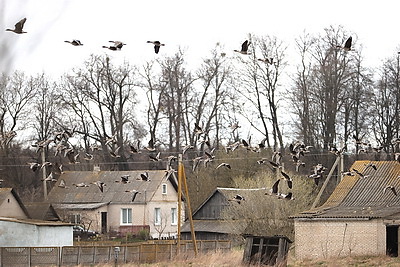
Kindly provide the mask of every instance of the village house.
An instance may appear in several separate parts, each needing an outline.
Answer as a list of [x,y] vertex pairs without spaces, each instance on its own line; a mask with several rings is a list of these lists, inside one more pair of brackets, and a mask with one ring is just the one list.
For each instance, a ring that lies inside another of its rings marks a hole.
[[[72,223],[82,225],[86,228],[100,233],[114,235],[124,235],[129,234],[136,235],[146,230],[152,238],[173,238],[177,236],[178,213],[178,205],[177,182],[174,174],[170,174],[164,170],[132,171],[67,171],[62,174],[48,196],[48,202],[54,206],[61,218]],[[104,183],[103,191],[95,184],[98,180]],[[141,179],[148,174],[148,181]],[[184,208],[182,208],[182,218],[184,218]],[[122,177],[126,177],[128,181],[124,182]]]
[[[50,221],[38,219],[32,219],[27,209],[14,189],[10,188],[0,188],[0,247],[33,247],[56,246],[69,246],[73,245],[73,237],[72,224],[65,223],[54,221]],[[39,211],[41,209],[36,206],[35,208],[36,214],[48,214],[47,212]],[[54,218],[54,214],[50,218]]]
[[22,201],[14,189],[10,188],[0,188],[0,217],[8,217],[20,219],[25,219],[30,218],[29,214],[27,210]]
[[[396,161],[356,161],[350,169],[350,175],[345,175],[327,201],[322,206],[291,216],[294,220],[295,236],[295,251],[296,259],[308,259],[364,255],[383,255],[398,256],[400,215],[400,164]],[[361,174],[356,174],[356,170]]]

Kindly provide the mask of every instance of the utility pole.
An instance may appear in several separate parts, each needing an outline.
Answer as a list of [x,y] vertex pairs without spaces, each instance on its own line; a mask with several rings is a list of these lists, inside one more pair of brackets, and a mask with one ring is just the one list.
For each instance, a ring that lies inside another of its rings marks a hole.
[[[47,201],[47,189],[46,172],[46,166],[45,166],[41,169],[43,170],[42,173],[43,186],[44,200]],[[41,152],[42,158],[42,167],[46,160],[45,153],[45,146],[43,146],[42,149],[42,154]]]
[[192,212],[191,208],[190,201],[186,179],[182,158],[182,154],[178,154],[178,198],[179,196],[178,203],[178,243],[177,241],[178,247],[178,254],[180,250],[180,237],[181,239],[180,230],[180,220],[181,212],[182,206],[181,208],[182,203],[181,199],[182,195],[182,186],[181,184],[182,182],[185,190],[185,197],[187,204],[188,212],[188,216],[190,223],[191,234],[194,252],[196,257],[198,253],[196,237],[195,238],[194,224],[192,216]]

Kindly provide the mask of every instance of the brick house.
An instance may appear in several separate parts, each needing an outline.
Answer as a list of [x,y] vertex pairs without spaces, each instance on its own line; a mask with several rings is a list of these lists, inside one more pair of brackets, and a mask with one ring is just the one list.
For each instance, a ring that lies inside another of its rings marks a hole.
[[[356,161],[349,170],[358,170],[363,176],[357,174],[353,176],[345,175],[329,198],[322,206],[291,216],[294,220],[295,236],[295,251],[296,259],[305,259],[338,257],[358,255],[383,255],[398,256],[400,215],[400,164],[396,161]],[[371,165],[376,166],[376,171]],[[389,186],[394,186],[392,191]]]
[[[96,171],[70,171],[62,173],[48,196],[48,202],[52,204],[61,218],[75,224],[82,224],[87,228],[104,234],[108,233],[117,235],[136,234],[145,229],[154,238],[175,237],[177,233],[177,215],[178,203],[177,184],[175,175],[167,175],[166,170],[130,171]],[[97,180],[106,184],[101,192],[98,186],[94,184]],[[149,181],[144,181],[140,179],[142,173],[148,173]],[[120,183],[122,176],[128,176],[128,183]],[[135,190],[139,192],[134,199],[131,190]],[[86,187],[78,187],[73,184],[85,183]],[[60,187],[60,183],[65,183],[64,187]]]

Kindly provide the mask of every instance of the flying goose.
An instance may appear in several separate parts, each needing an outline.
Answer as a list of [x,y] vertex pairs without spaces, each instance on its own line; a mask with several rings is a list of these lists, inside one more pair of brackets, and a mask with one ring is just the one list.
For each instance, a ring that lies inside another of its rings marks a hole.
[[388,185],[390,186],[386,186],[384,189],[384,192],[385,194],[387,190],[391,190],[395,196],[397,196],[397,192],[394,186]]
[[117,183],[121,183],[123,184],[130,183],[129,179],[130,175],[128,174],[124,175],[121,176],[119,181],[114,181]]
[[281,172],[281,173],[284,178],[285,181],[286,179],[288,187],[291,189],[292,189],[292,181],[293,181],[290,177],[289,175],[282,171]]
[[241,204],[241,201],[245,201],[245,198],[242,196],[238,194],[236,194],[233,198],[228,200],[229,201],[235,201],[239,204]]
[[182,151],[182,155],[183,155],[188,151],[186,150],[192,149],[195,147],[192,145],[187,145],[183,147]]
[[133,189],[131,190],[125,190],[125,192],[129,192],[132,193],[132,197],[131,201],[132,203],[135,199],[137,195],[137,194],[141,194],[142,193],[136,190],[137,189]]
[[80,40],[77,40],[75,39],[71,41],[64,41],[64,42],[72,44],[74,46],[83,46],[83,45]]
[[365,171],[369,168],[371,168],[375,170],[377,170],[377,166],[371,162],[367,164],[365,164],[365,170],[363,171]]
[[116,47],[118,49],[122,49],[123,46],[126,45],[126,44],[120,41],[110,41],[108,42],[114,43],[114,47]]
[[359,178],[366,178],[370,175],[365,175],[361,172],[356,169],[353,168],[352,170],[357,174],[361,177]]
[[41,166],[42,165],[36,162],[30,162],[28,163],[29,165],[31,170],[35,172],[36,171],[40,169]]
[[149,156],[150,160],[156,162],[161,160],[160,157],[160,152],[158,152],[156,156],[150,155]]
[[154,50],[157,55],[159,51],[161,46],[165,46],[165,44],[164,44],[159,41],[147,41],[147,43],[150,43],[154,45]]
[[264,59],[260,58],[257,60],[271,65],[275,62],[273,62],[273,58],[272,57],[270,58],[266,58]]
[[18,34],[26,33],[28,32],[23,31],[23,27],[25,22],[26,22],[26,18],[21,19],[20,21],[15,24],[15,28],[13,29],[6,29],[6,31],[11,31]]
[[247,55],[248,53],[248,47],[250,46],[251,42],[250,43],[248,40],[244,41],[242,44],[240,52],[239,50],[234,50],[234,52],[236,52]]
[[104,187],[105,186],[107,185],[103,182],[101,181],[94,181],[96,182],[92,182],[92,184],[97,185],[99,189],[101,192],[102,193],[103,193]]
[[42,180],[44,181],[55,182],[58,180],[54,178],[53,172],[49,172],[51,173],[44,179]]
[[346,51],[350,51],[351,50],[352,42],[352,37],[350,36],[346,41],[344,47],[342,48]]
[[76,184],[75,183],[71,184],[74,185],[76,187],[89,187],[89,185],[85,183],[80,183]]
[[146,173],[141,173],[139,178],[137,178],[137,180],[148,181],[152,181],[149,179],[149,175],[148,172],[144,172]]
[[66,183],[64,179],[61,179],[59,185],[58,183],[58,187],[63,188],[67,188]]
[[231,168],[230,164],[226,163],[222,163],[220,164],[215,168],[218,169],[222,167],[225,167],[229,169],[231,169]]

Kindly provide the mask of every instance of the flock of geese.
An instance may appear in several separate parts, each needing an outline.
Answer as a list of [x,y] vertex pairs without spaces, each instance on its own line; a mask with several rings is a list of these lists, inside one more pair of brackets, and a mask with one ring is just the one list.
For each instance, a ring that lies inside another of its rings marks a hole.
[[[23,30],[24,25],[27,19],[23,18],[15,24],[14,29],[7,28],[6,31],[10,31],[19,34],[28,33]],[[121,41],[108,41],[113,44],[108,46],[103,45],[102,47],[113,51],[121,50],[124,45],[127,45]],[[248,48],[252,43],[246,39],[242,44],[240,50],[235,50],[233,51],[244,55],[250,55]],[[146,42],[154,45],[154,53],[158,54],[161,46],[166,46],[159,41],[148,41]],[[350,36],[346,41],[343,47],[338,45],[337,48],[342,48],[346,51],[350,51],[352,44],[352,37]],[[83,43],[79,40],[75,39],[71,41],[67,40],[65,42],[70,44],[74,46],[83,46]],[[267,58],[259,58],[258,60],[265,63],[273,65],[275,60],[271,57]],[[220,55],[225,56],[225,52]]]
[[[10,28],[6,29],[6,31],[10,31],[19,34],[27,33],[27,32],[23,30],[24,25],[27,19],[23,18],[15,24],[14,29],[10,29]],[[126,45],[126,44],[120,41],[108,41],[114,44],[107,46],[102,46],[102,48],[105,48],[114,51],[121,50],[124,45]],[[154,50],[156,54],[158,54],[161,46],[165,46],[165,44],[164,44],[159,41],[147,41],[147,43],[150,43],[154,45]],[[75,39],[71,41],[68,40],[64,42],[69,43],[74,46],[83,46],[83,43],[79,40]]]
[[[45,140],[34,145],[39,150],[54,141],[56,144],[56,157],[58,153],[64,153],[64,157],[68,158],[70,163],[78,163],[79,153],[75,153],[74,149],[67,145],[68,138],[72,136],[68,131],[57,133],[55,139]],[[283,171],[283,167],[281,163],[282,155],[280,151],[273,152],[272,159],[262,158],[256,162],[259,164],[269,164],[273,170],[279,170],[282,179],[286,181],[289,189],[292,189],[292,179],[288,174]],[[311,146],[307,146],[300,142],[296,142],[289,145],[289,153],[295,166],[297,173],[300,168],[304,168],[305,164],[300,158],[310,151]],[[251,146],[249,141],[242,139],[226,146],[225,149],[226,153],[233,151],[239,147],[243,147],[249,151],[258,152],[265,147],[265,139],[256,146]],[[196,170],[203,160],[205,168],[215,159],[214,148],[209,151],[204,151],[204,155],[193,158],[193,164],[192,171]],[[281,179],[277,179],[270,190],[267,194],[276,196],[280,199],[294,199],[292,192],[285,194],[279,192],[278,186]],[[194,130],[200,146],[204,144],[210,147],[210,141],[205,131],[196,123]],[[318,185],[320,179],[327,168],[318,163],[312,168],[312,172],[308,177],[314,179],[316,185]],[[342,175],[347,175],[351,176],[358,175],[362,178],[369,177],[363,173],[370,168],[377,170],[376,165],[369,163],[362,172],[356,169],[343,172]],[[15,24],[14,29],[5,29],[18,34],[28,33],[23,28],[27,19],[24,18]],[[42,164],[35,162],[29,162],[30,169],[37,171],[47,167],[51,167],[52,163],[46,161]],[[109,41],[112,45],[101,47],[114,51],[121,50],[125,44],[123,41]],[[244,55],[250,55],[249,51],[250,41],[246,40],[242,43],[241,50],[235,50],[233,51]],[[350,51],[352,44],[352,37],[350,36],[346,41],[343,47],[338,45],[337,48],[341,48],[346,51]],[[146,41],[153,44],[155,53],[158,54],[161,46],[166,46],[159,41]],[[120,153],[121,147],[117,147],[114,151],[110,149],[110,156],[117,158],[121,157]],[[214,169],[232,169],[231,165],[226,162],[222,162]],[[149,154],[149,159],[155,162],[162,161],[159,151],[156,155]],[[155,152],[154,140],[150,140],[145,150]],[[97,186],[102,193],[104,191],[105,182],[97,181],[92,183]],[[397,192],[394,186],[389,185],[384,188],[384,193],[390,190],[393,194],[397,196]],[[139,141],[137,146],[130,145],[130,153],[140,153]],[[332,147],[330,152],[336,155],[343,153],[345,148],[338,150],[336,147]],[[177,159],[175,156],[167,156],[168,168],[169,170],[173,161]],[[84,44],[79,40],[66,41],[74,46],[81,46]],[[246,199],[238,194],[231,200],[240,203]],[[257,59],[267,64],[274,64],[273,58]],[[44,181],[56,182],[52,171]],[[141,174],[139,179],[146,181],[150,181],[147,172]],[[118,183],[129,183],[129,176],[122,176]],[[182,149],[182,154],[185,154],[187,150],[195,148],[193,145],[187,145]],[[93,155],[85,152],[84,160],[93,160]],[[367,145],[353,135],[357,145],[364,146]],[[129,190],[133,195],[132,202],[140,192],[136,190]],[[232,133],[240,127],[237,123],[231,125]],[[88,187],[89,185],[84,183],[72,184],[77,187]],[[360,148],[357,153],[368,153],[367,148]],[[400,153],[395,153],[395,160],[400,162]],[[65,181],[61,181],[58,186],[66,188]],[[62,165],[58,165],[58,172],[63,174]],[[112,136],[106,143],[106,145],[115,141]],[[93,145],[91,150],[99,150],[99,146]],[[380,152],[382,147],[372,148],[376,152]]]
[[[273,172],[279,176],[266,195],[271,195],[281,199],[290,200],[295,199],[291,191],[293,187],[293,180],[288,173],[284,171],[282,160],[284,156],[281,151],[275,151],[270,158],[260,158],[254,163],[261,165],[267,164]],[[229,162],[221,162],[215,166],[212,162],[221,160],[216,158],[215,152],[215,148],[212,148],[207,131],[203,130],[198,124],[194,124],[194,133],[196,137],[196,145],[200,148],[202,155],[194,157],[192,161],[192,171],[195,172],[199,167],[202,161],[204,167],[214,166],[216,170],[222,169],[229,170],[235,169]],[[53,138],[38,142],[32,145],[39,152],[50,144],[54,144],[55,153],[54,156],[63,156],[68,159],[69,164],[74,164],[79,163],[80,153],[69,143],[68,139],[73,136],[74,131],[64,130],[55,133]],[[158,146],[152,138],[146,146],[141,146],[139,140],[135,145],[130,144],[128,150],[128,154],[139,154],[143,151],[148,152],[148,160],[152,162],[164,162],[167,164],[166,173],[166,177],[176,172],[173,167],[173,162],[177,161],[177,157],[173,155],[162,157],[161,152],[156,150]],[[294,142],[288,146],[288,154],[295,167],[296,173],[307,166],[302,157],[311,152],[312,147],[301,142]],[[239,148],[244,149],[249,152],[258,153],[265,148],[265,139],[255,145],[252,145],[250,136],[249,140],[241,139],[225,146],[225,152],[230,153]],[[28,162],[30,169],[35,172],[47,168],[51,169],[50,174],[43,181],[52,182],[57,182],[54,173],[63,174],[63,166],[56,163],[44,162],[41,164],[37,162]],[[113,150],[112,148],[116,143],[116,136],[106,138],[105,143],[109,152],[111,157],[118,158],[126,151],[125,147],[119,147]],[[367,170],[377,170],[377,166],[372,163],[368,163],[363,170],[354,169],[342,172],[342,176],[353,176],[357,175],[361,178],[368,178]],[[327,169],[320,163],[311,168],[311,173],[308,177],[313,179],[317,186]],[[354,137],[355,143],[360,146],[360,150],[364,150],[364,146],[369,148],[365,153],[369,150],[377,152],[383,150],[379,147],[373,148],[369,144]],[[143,172],[135,179],[147,182],[151,181],[148,172]],[[333,145],[329,152],[338,156],[346,150],[345,147],[338,149]],[[285,180],[289,192],[283,194],[279,188],[280,180]],[[121,177],[116,183],[126,184],[131,182],[129,179],[129,174]],[[384,188],[385,194],[389,191],[397,196],[396,187],[389,185]],[[92,183],[98,187],[100,192],[103,192],[105,183],[101,181],[97,181]],[[185,145],[182,150],[182,156],[189,150],[194,149],[195,145]],[[84,159],[89,161],[94,159],[94,155],[84,151]],[[246,199],[241,195],[237,195],[231,200],[240,203]],[[132,194],[132,202],[140,192],[136,190],[126,190]],[[240,127],[237,122],[229,126],[233,133]],[[102,150],[101,146],[93,144],[90,148],[93,151],[98,150]],[[87,187],[91,185],[84,183],[71,184],[76,187]],[[58,186],[63,188],[67,188],[65,181],[61,181]],[[395,157],[399,158],[400,153],[396,153]],[[400,144],[400,140],[394,142]]]

